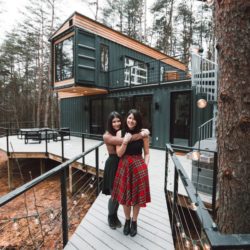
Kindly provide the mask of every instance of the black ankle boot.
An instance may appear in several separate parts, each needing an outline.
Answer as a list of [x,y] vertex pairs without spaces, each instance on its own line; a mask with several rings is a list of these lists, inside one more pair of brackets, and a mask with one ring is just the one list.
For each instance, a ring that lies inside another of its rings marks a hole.
[[133,237],[137,234],[137,222],[136,221],[132,221],[130,231],[130,236]]
[[130,232],[130,226],[131,220],[130,219],[128,220],[126,219],[123,231],[124,235],[128,235]]
[[116,227],[117,228],[121,228],[122,226],[122,225],[117,215],[117,214],[118,213],[114,214],[114,220]]
[[110,228],[112,229],[116,229],[116,225],[114,215],[108,215],[108,223]]

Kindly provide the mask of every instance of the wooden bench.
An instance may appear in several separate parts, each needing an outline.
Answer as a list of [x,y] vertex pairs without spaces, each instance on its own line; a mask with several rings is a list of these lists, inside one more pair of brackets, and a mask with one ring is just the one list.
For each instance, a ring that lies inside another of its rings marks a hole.
[[24,134],[25,145],[26,144],[27,144],[29,140],[29,139],[38,141],[40,144],[42,139],[41,137],[41,133],[38,131],[26,131]]

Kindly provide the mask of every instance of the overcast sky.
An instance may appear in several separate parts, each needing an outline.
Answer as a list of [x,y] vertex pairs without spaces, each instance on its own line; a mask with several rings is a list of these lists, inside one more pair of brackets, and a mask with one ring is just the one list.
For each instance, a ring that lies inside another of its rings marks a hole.
[[[24,11],[25,5],[30,1],[26,0],[0,0],[0,41],[1,39],[2,41],[6,31],[12,28],[17,20],[21,17],[20,13],[23,9]],[[87,0],[61,0],[60,9],[60,15],[62,22],[68,18],[72,13],[76,11],[89,17],[94,19],[94,17],[93,6],[92,8],[87,4]],[[147,0],[147,7],[149,8],[155,0]],[[104,0],[99,0],[100,7],[104,5],[106,1]],[[150,15],[148,10],[148,18],[150,18],[149,15]]]

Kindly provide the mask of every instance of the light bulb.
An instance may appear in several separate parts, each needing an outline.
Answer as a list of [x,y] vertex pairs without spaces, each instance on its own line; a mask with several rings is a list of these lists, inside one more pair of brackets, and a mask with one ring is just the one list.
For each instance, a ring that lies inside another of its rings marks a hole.
[[192,154],[192,160],[197,161],[200,159],[200,152],[196,151],[193,151]]
[[93,175],[91,179],[93,182],[95,178]]
[[198,108],[202,109],[206,107],[207,105],[207,101],[204,99],[202,98],[198,100],[197,103]]
[[54,218],[54,214],[52,210],[49,215],[50,219],[53,220]]
[[77,203],[76,199],[75,201],[74,199],[73,204],[76,205]]
[[38,217],[35,217],[35,221],[34,221],[37,226],[39,224],[39,220]]
[[81,197],[84,198],[85,196],[84,192],[83,194],[82,192]]
[[180,227],[180,222],[177,222],[176,226],[177,224],[177,227]]
[[195,211],[197,210],[197,207],[195,203],[191,203],[191,208],[194,212]]
[[211,6],[214,4],[214,0],[206,0],[206,5],[210,7]]
[[93,188],[93,184],[89,184],[90,188]]
[[210,250],[211,249],[209,244],[205,243],[204,242],[203,249],[206,250]]
[[185,238],[186,237],[185,232],[182,232],[181,235],[182,238]]
[[190,246],[190,241],[189,240],[185,240],[185,244],[184,242],[186,248],[188,248],[189,250]]
[[19,230],[18,229],[19,226],[17,221],[15,220],[14,219],[13,227],[15,230]]
[[200,249],[198,245],[194,244],[193,246],[193,250],[199,250]]

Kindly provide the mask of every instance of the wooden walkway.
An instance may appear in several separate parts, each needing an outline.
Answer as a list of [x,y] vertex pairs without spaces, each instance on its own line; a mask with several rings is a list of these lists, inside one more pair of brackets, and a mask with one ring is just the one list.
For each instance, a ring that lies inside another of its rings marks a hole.
[[[156,250],[165,249],[169,250],[174,249],[172,235],[164,193],[164,151],[150,149],[151,158],[149,166],[149,172],[151,196],[152,201],[148,204],[146,208],[141,208],[138,220],[138,234],[134,237],[123,235],[123,227],[119,229],[113,230],[108,227],[107,216],[108,211],[107,207],[109,196],[107,196],[100,194],[70,239],[65,249],[67,250],[84,249],[95,249],[99,250],[110,249],[128,249],[139,250],[144,249]],[[122,207],[120,205],[118,214],[123,225],[125,220]]]
[[[152,250],[159,249],[163,249],[170,250],[174,248],[164,192],[165,151],[162,150],[150,149],[150,157],[149,172],[150,186],[152,202],[145,208],[141,209],[138,220],[138,233],[135,237],[123,236],[123,228],[115,230],[110,229],[107,222],[107,207],[109,196],[100,194],[85,216],[75,232],[70,239],[65,249],[81,249],[101,249],[131,249],[135,250],[140,249],[148,249]],[[44,140],[41,144],[35,143],[24,144],[24,141],[19,139],[15,136],[10,136],[10,146],[11,158],[48,158],[61,161],[61,142],[50,142],[48,145],[48,155],[45,154],[45,145]],[[66,159],[70,159],[76,155],[81,153],[81,138],[71,136],[70,140],[66,141],[64,146]],[[104,164],[108,154],[104,145],[99,148],[99,166],[100,170],[104,170]],[[184,156],[178,157],[185,167],[186,172],[191,177],[192,162]],[[172,161],[170,159],[168,175],[171,179],[168,183],[167,190],[173,190],[173,176],[174,170]],[[95,155],[93,151],[85,159],[85,163],[91,166],[95,167]],[[94,140],[86,139],[86,150],[96,145],[100,141]],[[0,150],[6,151],[6,138],[0,138]],[[123,207],[119,207],[119,217],[124,225]],[[186,195],[184,187],[180,183],[179,190],[179,194]],[[203,197],[203,200],[211,199],[211,197]]]

